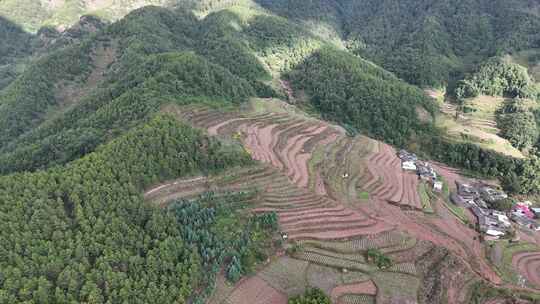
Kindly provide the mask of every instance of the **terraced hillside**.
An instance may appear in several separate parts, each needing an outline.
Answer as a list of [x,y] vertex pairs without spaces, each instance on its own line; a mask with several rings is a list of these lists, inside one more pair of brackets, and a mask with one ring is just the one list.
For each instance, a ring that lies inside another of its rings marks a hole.
[[496,111],[501,107],[504,102],[504,98],[500,97],[482,96],[478,96],[480,97],[467,99],[463,105],[467,109],[467,113],[458,110],[456,104],[446,103],[440,105],[441,114],[436,117],[436,124],[446,131],[446,135],[454,140],[459,141],[472,142],[482,147],[496,151],[500,153],[518,158],[524,158],[523,154],[508,141],[500,136],[501,130],[497,127],[496,118]]
[[[448,299],[448,303],[467,303],[467,289],[477,281],[486,281],[497,286],[504,283],[489,263],[477,233],[458,220],[441,201],[432,198],[433,213],[427,214],[418,190],[420,182],[415,174],[402,172],[394,148],[363,136],[348,137],[345,131],[334,125],[309,117],[292,106],[277,100],[257,99],[241,111],[223,112],[199,106],[178,107],[168,105],[163,110],[225,141],[239,141],[259,164],[249,168],[233,170],[219,176],[204,176],[157,185],[145,193],[146,199],[163,205],[172,199],[192,197],[204,192],[254,191],[258,194],[249,202],[251,212],[277,212],[286,251],[259,268],[255,274],[242,280],[233,288],[224,283],[219,285],[210,303],[285,303],[288,296],[298,295],[311,286],[319,287],[332,297],[334,303],[390,303],[394,301],[415,301],[419,299],[425,302]],[[392,265],[381,268],[365,254],[374,249],[391,259]],[[455,173],[451,178],[461,178]]]

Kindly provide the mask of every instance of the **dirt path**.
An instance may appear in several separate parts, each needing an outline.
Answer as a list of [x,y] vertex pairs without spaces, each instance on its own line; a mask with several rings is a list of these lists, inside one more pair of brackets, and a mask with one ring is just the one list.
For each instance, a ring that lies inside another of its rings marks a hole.
[[289,102],[293,103],[295,100],[292,88],[291,87],[289,82],[284,80],[279,80],[280,84],[285,91],[287,95]]

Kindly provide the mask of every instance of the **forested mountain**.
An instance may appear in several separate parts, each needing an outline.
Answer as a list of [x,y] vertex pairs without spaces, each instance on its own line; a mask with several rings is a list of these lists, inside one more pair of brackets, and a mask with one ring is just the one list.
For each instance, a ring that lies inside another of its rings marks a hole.
[[[409,140],[411,135],[420,131],[430,128],[429,123],[431,116],[435,110],[433,104],[420,89],[407,84],[399,80],[392,74],[373,64],[346,52],[328,48],[316,52],[291,71],[288,76],[294,89],[305,91],[310,98],[310,102],[325,118],[343,123],[374,137],[402,146]],[[420,120],[418,116],[419,112],[423,114],[425,121]]]
[[347,46],[351,51],[377,63],[409,82],[422,86],[442,86],[469,69],[471,65],[493,56],[539,46],[540,35],[537,30],[540,25],[540,18],[537,13],[539,6],[538,1],[504,0],[417,1],[413,0],[393,1],[361,0],[317,0],[305,2],[286,0],[208,0],[202,1],[180,0],[114,1],[41,1],[29,0],[19,1],[5,0],[0,5],[0,15],[32,31],[36,31],[44,25],[66,27],[74,24],[82,14],[94,14],[108,20],[115,20],[125,15],[131,10],[144,5],[159,5],[188,8],[202,14],[237,5],[264,8],[270,13],[280,15],[303,25],[317,35]]
[[[499,61],[495,56],[540,46],[540,20],[537,1],[499,0],[422,1],[414,0],[332,0],[328,1],[256,0],[55,1],[5,0],[0,4],[0,197],[0,303],[201,303],[198,297],[213,288],[215,276],[222,268],[230,281],[236,281],[258,261],[267,258],[258,249],[268,245],[278,222],[274,213],[250,217],[239,211],[247,193],[218,196],[208,193],[192,201],[175,200],[166,210],[151,206],[141,198],[144,189],[167,179],[215,174],[233,167],[253,164],[248,154],[234,143],[224,143],[163,114],[168,105],[217,108],[224,112],[241,112],[250,99],[288,99],[302,110],[342,125],[350,135],[360,133],[479,174],[501,179],[517,193],[540,193],[540,163],[533,149],[530,157],[522,161],[482,149],[471,143],[456,143],[443,137],[432,121],[438,109],[422,89],[456,83],[463,98],[482,93],[532,99],[538,94],[534,79],[517,64]],[[498,115],[504,136],[517,146],[530,149],[540,137],[540,113],[536,105],[526,106],[509,102]],[[326,297],[315,291],[305,297]]]
[[[410,134],[409,128],[419,128],[416,109],[430,107],[422,93],[372,64],[337,49],[301,27],[282,18],[253,9],[225,10],[213,13],[200,20],[185,10],[171,10],[155,7],[149,7],[132,12],[121,20],[79,41],[75,40],[64,47],[56,48],[32,61],[20,76],[0,93],[0,125],[4,131],[0,135],[0,173],[37,169],[67,162],[90,152],[99,144],[113,138],[124,130],[136,124],[147,115],[158,110],[162,104],[173,102],[183,104],[195,102],[207,102],[222,106],[239,104],[251,96],[270,97],[279,95],[272,86],[272,75],[292,71],[293,85],[300,86],[301,80],[294,76],[308,73],[318,73],[329,67],[337,74],[347,60],[359,62],[344,73],[344,83],[366,79],[363,90],[371,90],[370,96],[377,96],[375,86],[388,87],[389,95],[381,98],[380,106],[371,107],[367,99],[360,111],[382,109],[382,100],[388,109],[402,106],[407,110],[400,114],[402,123],[399,128],[385,127],[389,112],[379,112],[370,116],[372,120],[362,122],[359,114],[351,121],[343,121],[360,130],[369,130],[370,134],[398,143],[404,143]],[[308,54],[326,45],[322,53],[331,60],[314,64]],[[309,83],[312,88],[326,82],[325,89],[337,90],[339,86],[331,84],[335,77]],[[356,92],[349,92],[344,97],[348,99]],[[390,134],[381,128],[393,129]]]
[[336,29],[351,50],[381,65],[409,82],[422,86],[437,86],[445,84],[457,74],[467,70],[470,64],[494,55],[539,46],[540,35],[537,29],[540,25],[540,18],[536,13],[539,5],[538,1],[502,0],[420,1],[412,0],[399,1],[383,0],[366,0],[362,1],[350,0],[316,1],[303,2],[284,0],[260,0],[259,3],[269,10],[296,20],[308,21],[320,18]]
[[[184,228],[170,213],[144,203],[140,193],[145,187],[166,179],[209,172],[217,172],[231,166],[250,163],[248,156],[238,150],[225,149],[217,142],[167,116],[156,116],[144,125],[137,127],[95,152],[64,167],[36,173],[22,173],[0,178],[0,239],[2,243],[0,250],[0,303],[7,303],[83,303],[127,302],[134,303],[183,303],[198,288],[203,269],[196,247],[188,246],[181,233]],[[201,145],[207,146],[204,152],[198,149]]]

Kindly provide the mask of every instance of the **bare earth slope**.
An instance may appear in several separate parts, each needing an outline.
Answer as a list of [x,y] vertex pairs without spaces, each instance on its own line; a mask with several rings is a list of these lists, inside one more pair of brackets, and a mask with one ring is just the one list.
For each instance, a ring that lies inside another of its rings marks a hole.
[[[259,194],[252,202],[251,212],[275,211],[279,216],[280,229],[287,237],[285,248],[299,248],[264,265],[257,273],[244,279],[233,288],[218,288],[210,303],[286,303],[287,297],[301,293],[309,286],[319,287],[332,296],[334,303],[440,303],[466,303],[468,287],[482,279],[492,285],[503,285],[502,280],[487,259],[476,231],[464,225],[440,202],[436,202],[433,213],[427,214],[423,211],[416,175],[402,171],[394,149],[387,145],[362,136],[347,137],[341,128],[319,120],[308,117],[290,105],[277,100],[256,100],[251,103],[250,109],[237,113],[225,113],[202,107],[165,107],[165,111],[226,141],[241,141],[246,151],[261,164],[253,168],[234,170],[220,177],[197,177],[187,180],[172,181],[149,189],[144,196],[149,200],[162,205],[175,198],[192,196],[205,191],[220,191],[257,189]],[[516,269],[528,269],[521,272],[533,283],[537,281],[537,257],[532,254],[513,258]],[[365,251],[375,247],[393,259],[394,265],[387,269],[380,269],[366,260]],[[459,179],[460,175],[453,171],[449,177]]]

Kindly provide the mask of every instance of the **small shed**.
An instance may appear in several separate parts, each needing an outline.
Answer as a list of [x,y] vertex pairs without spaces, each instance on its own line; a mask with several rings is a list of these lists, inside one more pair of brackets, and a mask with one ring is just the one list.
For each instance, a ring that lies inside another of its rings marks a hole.
[[490,236],[494,236],[497,237],[505,235],[505,232],[501,231],[497,229],[492,228],[488,228],[485,233]]
[[440,181],[435,181],[433,184],[433,189],[438,192],[442,192],[443,188],[443,183]]

